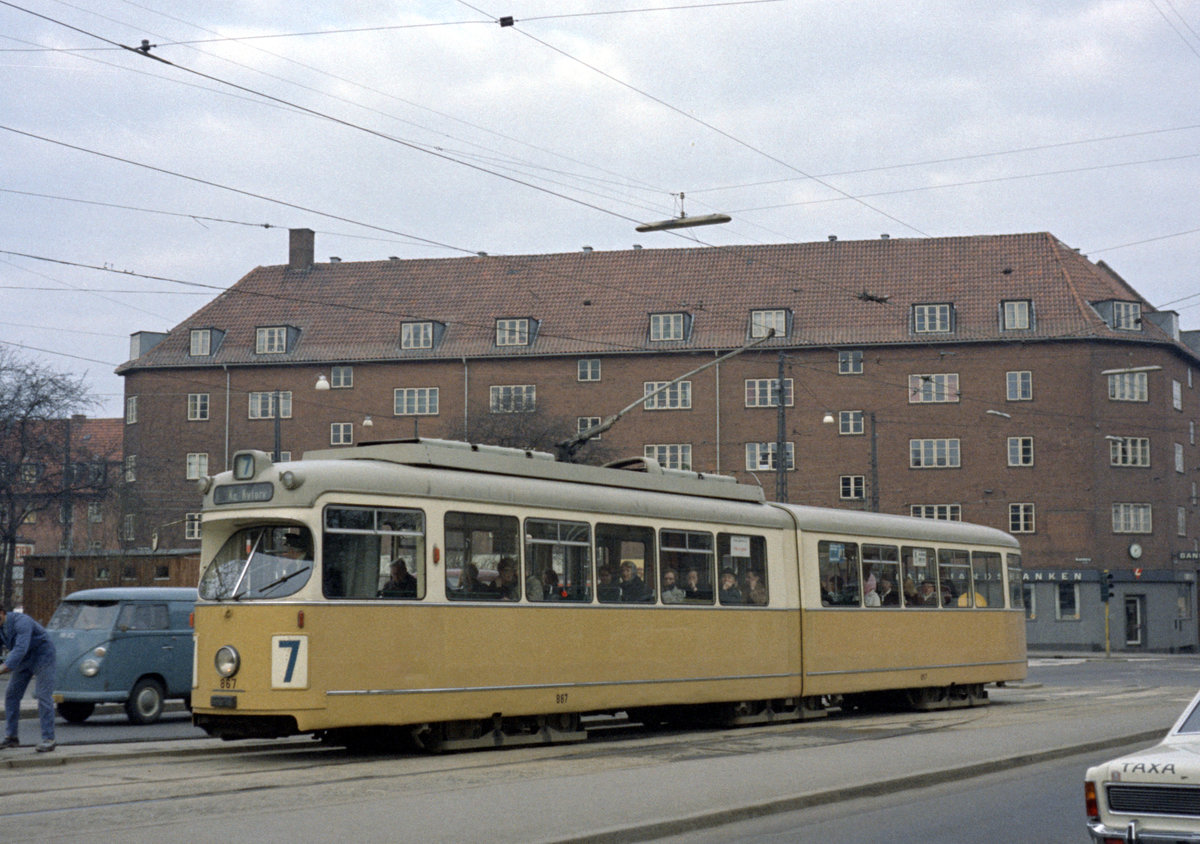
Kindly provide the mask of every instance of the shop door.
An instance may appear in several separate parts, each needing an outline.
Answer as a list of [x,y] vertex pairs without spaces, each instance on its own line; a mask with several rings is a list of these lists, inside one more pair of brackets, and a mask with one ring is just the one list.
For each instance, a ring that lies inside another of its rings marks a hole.
[[1126,621],[1125,627],[1126,647],[1143,647],[1144,643],[1144,596],[1126,596],[1124,600]]

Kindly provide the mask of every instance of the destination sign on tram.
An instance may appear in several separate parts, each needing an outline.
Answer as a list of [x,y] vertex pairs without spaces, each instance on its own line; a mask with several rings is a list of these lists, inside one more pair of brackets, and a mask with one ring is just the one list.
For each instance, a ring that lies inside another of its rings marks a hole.
[[274,485],[269,482],[258,482],[260,483],[229,484],[216,487],[213,494],[214,504],[224,504],[266,502],[272,499],[274,491]]

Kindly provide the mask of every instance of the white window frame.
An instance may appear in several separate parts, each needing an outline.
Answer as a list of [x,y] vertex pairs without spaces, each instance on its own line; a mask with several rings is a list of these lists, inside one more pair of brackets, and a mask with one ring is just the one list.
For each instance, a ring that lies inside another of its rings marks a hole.
[[[249,393],[249,400],[248,419],[274,419],[274,397],[275,391],[256,391]],[[287,419],[292,417],[292,391],[279,391],[279,418]]]
[[1127,372],[1108,375],[1109,400],[1114,401],[1148,402],[1148,372]]
[[838,375],[859,375],[863,374],[864,368],[863,366],[864,354],[862,350],[840,350],[838,353]]
[[[768,407],[773,408],[778,407],[777,390],[778,378],[766,378],[764,379],[745,379],[745,407],[750,408]],[[783,387],[783,398],[785,407],[794,407],[794,400],[793,379],[785,377]]]
[[126,424],[134,424],[138,422],[138,396],[135,395],[126,397],[125,420]]
[[1120,439],[1109,439],[1110,451],[1110,465],[1116,467],[1149,467],[1151,463],[1150,439],[1143,437],[1121,437]]
[[404,322],[401,326],[401,350],[431,349],[433,345],[433,323],[429,320],[419,322]]
[[665,468],[692,470],[692,446],[688,443],[676,443],[672,444],[644,444],[644,457],[655,460]]
[[1030,436],[1014,436],[1007,438],[1007,465],[1011,467],[1029,467],[1034,465],[1034,438]]
[[394,416],[435,416],[439,414],[440,388],[435,387],[394,388]]
[[1029,300],[1003,300],[1002,305],[1002,330],[1009,331],[1016,331],[1029,330],[1032,326],[1031,316],[1032,304]]
[[87,517],[88,523],[103,523],[104,517],[102,503],[98,501],[88,501]]
[[123,530],[122,535],[125,542],[133,542],[136,538],[136,518],[135,514],[125,514],[123,521]]
[[953,333],[953,306],[949,303],[929,303],[912,305],[913,325],[914,333],[920,334],[937,333]]
[[936,469],[961,468],[961,444],[959,438],[915,438],[910,440],[910,468],[917,469]]
[[528,346],[530,341],[530,318],[498,318],[495,322],[495,342],[497,346]]
[[255,353],[260,355],[283,354],[287,352],[287,335],[288,331],[286,326],[266,326],[256,328],[256,336]]
[[[1081,617],[1080,612],[1079,587],[1079,583],[1063,583],[1061,581],[1055,584],[1055,616],[1057,621],[1079,621]],[[1073,614],[1064,614],[1062,598],[1064,589],[1068,589],[1073,596],[1074,610]]]
[[670,313],[655,313],[650,315],[649,332],[649,339],[653,342],[661,342],[678,341],[686,339],[686,325],[685,312],[672,312]]
[[763,309],[761,310],[752,310],[750,318],[750,335],[752,339],[766,337],[771,329],[775,329],[775,337],[779,338],[788,337],[787,324],[787,317],[788,313],[786,309]]
[[839,479],[839,498],[842,500],[865,500],[865,476],[861,475],[842,475]]
[[490,387],[490,413],[528,413],[536,411],[536,385],[495,385]]
[[1122,502],[1113,502],[1112,507],[1112,526],[1114,534],[1152,534],[1152,505],[1148,503]]
[[1009,533],[1017,534],[1036,533],[1036,513],[1035,504],[1030,502],[1009,503]]
[[126,455],[124,462],[124,476],[127,483],[137,482],[137,454]]
[[1179,411],[1183,411],[1182,384],[1178,380],[1172,379],[1172,399],[1173,409]]
[[[745,444],[745,470],[749,472],[768,471],[777,471],[776,457],[778,442],[749,442]],[[789,441],[784,443],[784,471],[793,471],[795,467],[795,452],[794,443]]]
[[353,366],[349,365],[336,365],[331,367],[329,383],[331,389],[349,389],[353,388]]
[[210,393],[190,393],[188,396],[187,421],[208,421],[210,418]]
[[[577,418],[577,433],[581,434],[590,429],[599,426],[604,419],[599,416],[582,416]],[[589,439],[598,440],[602,438],[602,434],[595,434]]]
[[189,339],[189,356],[194,357],[204,357],[211,356],[211,329],[191,329]]
[[839,412],[838,417],[838,422],[839,428],[838,432],[840,436],[855,436],[864,435],[865,431],[865,413],[861,410],[844,410]]
[[929,504],[919,505],[910,505],[910,515],[917,518],[952,521],[961,521],[961,504]]
[[925,374],[909,374],[908,399],[910,404],[923,403],[958,403],[960,399],[959,390],[959,373],[927,373]]
[[1181,474],[1185,473],[1185,453],[1183,443],[1174,443],[1175,471]]
[[1006,371],[1006,389],[1007,401],[1033,401],[1032,372],[1028,370]]
[[197,480],[208,475],[209,454],[206,452],[199,452],[195,453],[187,453],[186,458],[186,464],[185,477],[189,480]]
[[[644,409],[648,411],[671,410],[691,410],[692,385],[691,381],[686,380],[675,383],[647,399],[644,403]],[[644,382],[644,395],[649,395],[670,382],[663,381]]]
[[577,361],[577,381],[584,382],[597,382],[601,380],[601,359],[581,359]]
[[185,540],[201,540],[201,512],[190,512],[185,514]]
[[1141,304],[1136,302],[1113,301],[1113,328],[1117,330],[1142,331],[1141,316]]
[[330,424],[330,446],[344,446],[353,445],[353,422],[334,422]]
[[1177,535],[1181,537],[1187,537],[1187,508],[1181,505],[1177,507]]

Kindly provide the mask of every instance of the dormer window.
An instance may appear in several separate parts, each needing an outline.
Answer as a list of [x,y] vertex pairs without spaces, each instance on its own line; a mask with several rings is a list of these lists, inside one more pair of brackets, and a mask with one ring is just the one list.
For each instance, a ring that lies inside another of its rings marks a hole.
[[255,350],[256,354],[284,354],[288,352],[290,344],[289,342],[292,331],[288,326],[271,326],[267,327],[257,327],[256,332],[256,341]]
[[790,333],[790,312],[785,309],[772,309],[768,310],[751,310],[750,327],[750,337],[754,339],[767,337],[773,328],[775,337],[787,337]]
[[1007,331],[1015,331],[1028,330],[1032,328],[1032,303],[1028,300],[1007,300],[1002,302],[1001,308],[1002,330]]
[[912,311],[913,327],[914,333],[951,333],[953,329],[953,305],[946,303],[940,304],[915,304]]
[[402,324],[401,331],[401,349],[407,350],[418,349],[430,349],[433,345],[433,322],[412,322]]
[[687,339],[690,332],[691,322],[690,315],[682,312],[656,313],[650,315],[650,330],[649,339],[653,342],[678,341]]
[[537,322],[529,318],[504,318],[495,320],[496,346],[527,346],[531,344],[536,335]]
[[189,339],[189,357],[206,357],[215,354],[219,347],[224,336],[224,332],[216,329],[205,328],[201,329],[191,329]]
[[1112,327],[1117,330],[1140,331],[1142,326],[1140,304],[1135,302],[1128,302],[1114,301]]

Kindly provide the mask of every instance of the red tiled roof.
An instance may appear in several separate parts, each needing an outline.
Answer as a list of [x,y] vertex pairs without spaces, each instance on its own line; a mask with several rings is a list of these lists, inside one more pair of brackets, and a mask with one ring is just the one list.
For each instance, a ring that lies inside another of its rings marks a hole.
[[[792,337],[768,343],[785,346],[909,343],[912,304],[953,303],[957,327],[950,335],[920,335],[921,343],[1095,337],[1130,338],[1130,332],[1110,330],[1088,303],[1113,299],[1139,302],[1146,313],[1152,306],[1105,265],[1091,262],[1047,232],[1022,234],[601,252],[317,264],[303,271],[282,266],[258,267],[170,332],[159,345],[117,370],[202,365],[247,365],[585,354],[736,348],[747,341],[751,309],[788,308],[795,314]],[[648,336],[649,313],[683,311],[693,315],[692,337],[679,344],[650,343]],[[399,351],[401,322],[432,320],[446,325],[443,341],[432,351]],[[495,319],[526,316],[539,321],[537,340],[528,347],[495,347]],[[300,329],[298,343],[285,355],[255,355],[255,328],[285,324]],[[998,310],[1003,299],[1031,299],[1036,323],[1030,332],[1000,332]],[[189,330],[208,327],[226,332],[221,346],[210,358],[189,358]],[[1169,336],[1147,319],[1137,339],[1169,342]],[[887,298],[886,303],[864,299],[862,295]]]

